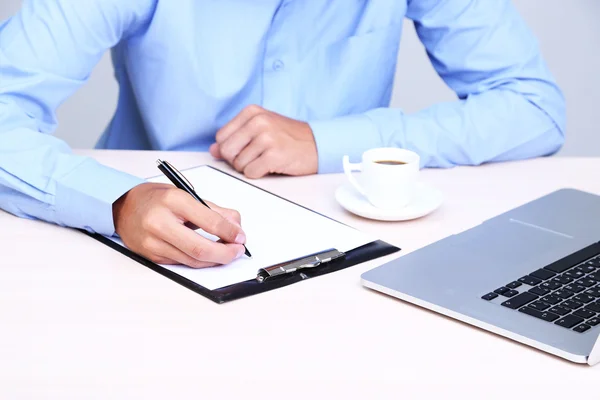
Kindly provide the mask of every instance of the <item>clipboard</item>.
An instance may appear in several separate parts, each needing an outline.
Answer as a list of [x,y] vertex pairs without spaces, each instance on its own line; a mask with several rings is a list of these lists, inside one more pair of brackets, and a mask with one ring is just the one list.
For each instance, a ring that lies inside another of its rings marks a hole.
[[[264,265],[256,271],[256,276],[250,279],[214,289],[210,289],[169,269],[148,260],[125,247],[102,235],[81,230],[82,232],[158,273],[218,304],[229,302],[280,288],[312,278],[338,271],[358,264],[391,254],[401,250],[397,247],[380,240],[376,240],[347,251],[340,251],[334,248],[329,248],[272,265]],[[277,198],[341,225],[348,226],[340,222],[254,185],[215,167],[203,165],[211,169]]]

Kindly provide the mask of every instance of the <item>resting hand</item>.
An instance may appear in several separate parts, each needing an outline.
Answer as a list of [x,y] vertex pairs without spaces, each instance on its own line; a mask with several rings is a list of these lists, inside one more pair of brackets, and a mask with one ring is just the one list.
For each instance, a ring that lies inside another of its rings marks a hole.
[[[236,211],[221,208],[209,203],[210,209],[201,204],[185,192],[170,185],[154,183],[145,183],[133,188],[113,204],[113,215],[115,230],[128,248],[156,263],[163,264],[182,264],[195,268],[199,268],[229,263],[244,254],[245,235],[240,225],[240,215]],[[187,226],[197,227],[222,239],[226,243],[214,242],[201,236]]]
[[291,175],[306,175],[316,173],[318,168],[318,159],[316,146],[312,131],[307,123],[288,118],[255,105],[247,107],[216,133],[216,142],[209,149],[214,158],[223,159],[248,178],[256,179],[271,173]]

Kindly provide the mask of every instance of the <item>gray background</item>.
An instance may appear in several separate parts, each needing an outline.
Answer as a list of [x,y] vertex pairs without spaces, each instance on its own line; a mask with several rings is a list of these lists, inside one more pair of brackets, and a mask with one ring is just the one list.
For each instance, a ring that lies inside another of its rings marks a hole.
[[[600,40],[600,0],[512,0],[539,39],[543,54],[567,99],[568,118],[567,141],[560,154],[572,156],[600,156],[600,135],[596,126],[594,115],[600,113],[596,106],[600,104],[600,79],[597,74],[600,69],[600,56],[598,51]],[[109,55],[105,56],[95,69],[88,83],[59,108],[59,126],[56,135],[64,139],[74,148],[89,148],[93,146],[110,119],[116,106],[118,88],[113,78]],[[399,55],[399,60],[392,102],[392,106],[402,108],[407,112],[414,112],[436,102],[454,100],[455,96],[437,76],[428,61],[422,46],[416,37],[412,24],[406,23]],[[7,18],[18,10],[22,0],[0,0],[0,20]]]

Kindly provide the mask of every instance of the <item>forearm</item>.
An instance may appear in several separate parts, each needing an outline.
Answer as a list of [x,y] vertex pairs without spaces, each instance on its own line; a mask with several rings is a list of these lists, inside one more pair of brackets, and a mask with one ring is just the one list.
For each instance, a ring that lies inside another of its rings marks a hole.
[[487,162],[512,160],[549,155],[557,151],[564,142],[563,127],[559,126],[546,112],[520,94],[510,90],[497,89],[470,96],[466,100],[437,104],[414,114],[405,114],[400,109],[379,108],[360,115],[345,117],[333,121],[311,123],[317,143],[319,154],[319,172],[341,172],[341,158],[347,154],[356,160],[368,148],[390,146],[410,149],[420,154],[423,167],[448,167],[456,165],[476,165]]
[[383,144],[406,148],[420,153],[424,167],[448,167],[456,165],[477,165],[488,162],[515,160],[549,155],[557,151],[564,142],[564,131],[547,114],[520,94],[509,90],[497,89],[470,96],[466,99],[454,102],[438,104],[412,115],[406,115],[394,110],[375,110],[367,114],[376,122]]
[[106,234],[114,234],[111,203],[142,180],[103,166],[91,159],[73,155],[67,144],[51,135],[56,127],[56,108],[82,85],[103,53],[124,38],[143,28],[150,20],[156,0],[134,0],[123,2],[116,0],[71,1],[67,0],[43,1],[25,0],[19,13],[0,26],[0,208],[22,217],[40,219],[59,224]]
[[139,178],[102,166],[92,159],[75,155],[63,141],[35,130],[35,124],[14,105],[0,102],[0,208],[21,217],[43,220],[65,226],[69,226],[109,235],[114,233],[112,213],[112,203],[131,188],[142,182]]

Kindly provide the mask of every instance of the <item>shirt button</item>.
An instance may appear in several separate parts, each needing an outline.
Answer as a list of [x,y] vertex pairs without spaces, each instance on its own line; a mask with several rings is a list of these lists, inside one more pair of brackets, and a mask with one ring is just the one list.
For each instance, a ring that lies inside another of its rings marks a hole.
[[275,71],[279,71],[283,69],[284,67],[284,63],[280,60],[275,60],[272,65],[273,70]]

